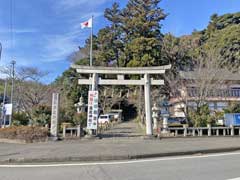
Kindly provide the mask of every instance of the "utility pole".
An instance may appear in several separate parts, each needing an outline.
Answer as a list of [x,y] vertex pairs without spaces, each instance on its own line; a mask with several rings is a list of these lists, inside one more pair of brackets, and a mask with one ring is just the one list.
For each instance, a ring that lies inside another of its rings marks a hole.
[[13,101],[14,87],[15,72],[15,67],[16,61],[12,60],[14,61],[11,61],[12,69],[12,80],[11,95],[11,99],[10,103],[12,104],[12,114],[10,115],[9,122],[10,127],[12,122],[13,107]]
[[[7,82],[5,79],[4,93],[4,95],[2,105],[1,120],[0,126],[1,128],[3,124],[5,119],[5,110],[4,112],[5,106],[4,107],[5,103],[6,91],[7,86]],[[0,41],[0,59],[1,61],[2,51],[2,44]]]
[[6,121],[5,110],[6,112],[5,107],[6,98],[7,88],[7,79],[5,79],[4,92],[3,100],[2,104],[2,108],[1,121],[1,127],[5,127]]

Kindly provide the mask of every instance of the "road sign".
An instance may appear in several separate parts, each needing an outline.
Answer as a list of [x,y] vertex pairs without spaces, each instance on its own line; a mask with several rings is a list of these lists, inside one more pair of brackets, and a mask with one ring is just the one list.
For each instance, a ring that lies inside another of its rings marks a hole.
[[87,125],[87,129],[97,129],[98,115],[98,91],[89,91],[88,98],[88,110]]

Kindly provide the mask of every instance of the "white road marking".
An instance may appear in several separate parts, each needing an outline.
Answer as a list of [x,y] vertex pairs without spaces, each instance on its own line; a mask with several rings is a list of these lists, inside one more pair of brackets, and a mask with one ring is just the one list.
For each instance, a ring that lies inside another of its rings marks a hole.
[[230,180],[240,180],[240,177],[232,179],[227,179]]
[[[213,154],[203,155],[199,155],[172,157],[159,158],[145,159],[135,160],[123,161],[119,161],[101,162],[83,163],[72,163],[48,164],[21,164],[23,165],[15,164],[16,165],[12,164],[0,165],[0,168],[29,168],[48,167],[60,167],[79,166],[87,166],[106,165],[114,165],[125,164],[144,163],[148,162],[167,161],[177,160],[192,159],[206,158],[213,157],[229,156],[236,155],[240,155],[240,152],[236,152],[234,153],[225,153]],[[240,179],[232,179],[235,180],[240,180]]]

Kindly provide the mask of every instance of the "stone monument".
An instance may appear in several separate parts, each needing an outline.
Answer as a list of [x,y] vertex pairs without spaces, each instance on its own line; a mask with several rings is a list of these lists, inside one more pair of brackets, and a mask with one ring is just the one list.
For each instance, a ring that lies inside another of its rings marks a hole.
[[51,128],[50,132],[52,140],[57,140],[58,138],[58,134],[59,118],[59,93],[53,93],[52,98],[52,106],[51,121]]

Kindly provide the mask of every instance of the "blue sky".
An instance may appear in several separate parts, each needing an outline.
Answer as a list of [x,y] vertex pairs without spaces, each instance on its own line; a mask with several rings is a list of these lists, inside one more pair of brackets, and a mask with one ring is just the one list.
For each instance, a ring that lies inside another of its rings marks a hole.
[[[101,28],[107,25],[107,21],[104,19],[103,14],[105,8],[110,7],[115,0],[12,0],[13,4],[11,14],[11,0],[0,0],[0,41],[3,46],[2,58],[0,65],[6,65],[13,59],[17,61],[17,66],[34,66],[49,72],[48,76],[43,79],[48,83],[52,81],[64,71],[68,68],[70,64],[67,60],[68,56],[80,46],[83,46],[86,39],[89,35],[89,29],[80,29],[80,23],[90,18],[92,13],[94,16],[94,34]],[[240,0],[163,0],[160,5],[169,15],[163,23],[162,33],[170,32],[177,36],[191,33],[195,29],[200,30],[206,27],[209,21],[209,17],[214,13],[222,14],[236,12],[240,12]],[[128,0],[116,0],[123,8]],[[13,25],[11,29],[11,20]]]

